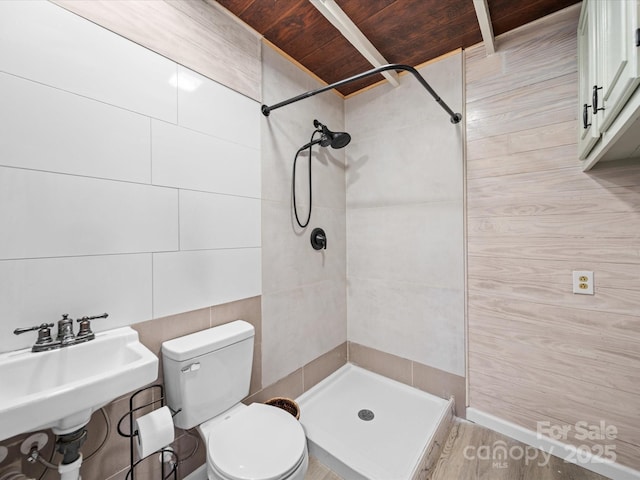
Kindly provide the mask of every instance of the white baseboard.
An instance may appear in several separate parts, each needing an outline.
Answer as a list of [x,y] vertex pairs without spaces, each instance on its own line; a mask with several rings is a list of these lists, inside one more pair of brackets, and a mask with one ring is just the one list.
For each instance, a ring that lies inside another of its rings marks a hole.
[[467,420],[471,421],[485,427],[553,455],[614,480],[640,480],[640,472],[631,468],[595,455],[589,452],[578,450],[573,446],[545,436],[541,436],[536,432],[473,408],[467,408]]

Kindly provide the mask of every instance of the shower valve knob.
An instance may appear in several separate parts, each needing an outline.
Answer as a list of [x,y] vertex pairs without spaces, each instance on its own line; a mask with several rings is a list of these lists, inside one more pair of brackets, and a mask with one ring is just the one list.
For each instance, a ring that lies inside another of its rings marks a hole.
[[312,246],[315,250],[326,249],[327,245],[327,238],[325,233],[322,228],[315,228],[311,233],[310,241]]

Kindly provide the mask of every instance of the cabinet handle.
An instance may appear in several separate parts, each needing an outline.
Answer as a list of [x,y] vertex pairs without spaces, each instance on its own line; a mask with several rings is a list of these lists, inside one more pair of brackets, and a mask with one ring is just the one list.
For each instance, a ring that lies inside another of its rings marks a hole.
[[596,115],[598,111],[602,111],[606,109],[604,107],[600,108],[598,108],[598,90],[602,89],[604,87],[597,87],[597,85],[594,85],[593,88],[592,102],[593,106],[593,114]]
[[588,123],[588,108],[591,106],[586,104],[583,104],[583,125],[584,129],[587,129],[590,125],[591,127],[591,123]]

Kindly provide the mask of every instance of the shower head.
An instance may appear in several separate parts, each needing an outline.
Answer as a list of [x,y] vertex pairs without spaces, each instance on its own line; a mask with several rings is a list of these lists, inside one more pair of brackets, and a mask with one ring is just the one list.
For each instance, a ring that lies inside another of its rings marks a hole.
[[314,125],[322,135],[320,141],[320,145],[324,147],[330,146],[335,149],[339,149],[344,147],[348,145],[351,141],[351,137],[348,133],[344,132],[334,132],[328,129],[327,127],[317,120],[314,120]]

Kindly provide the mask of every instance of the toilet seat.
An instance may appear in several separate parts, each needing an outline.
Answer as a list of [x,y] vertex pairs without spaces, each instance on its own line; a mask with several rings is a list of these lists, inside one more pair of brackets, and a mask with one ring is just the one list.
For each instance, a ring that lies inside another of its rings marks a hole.
[[207,439],[207,458],[210,466],[224,478],[231,480],[279,480],[287,478],[303,463],[306,453],[306,438],[301,424],[290,414],[276,407],[254,403],[221,421],[210,429]]

